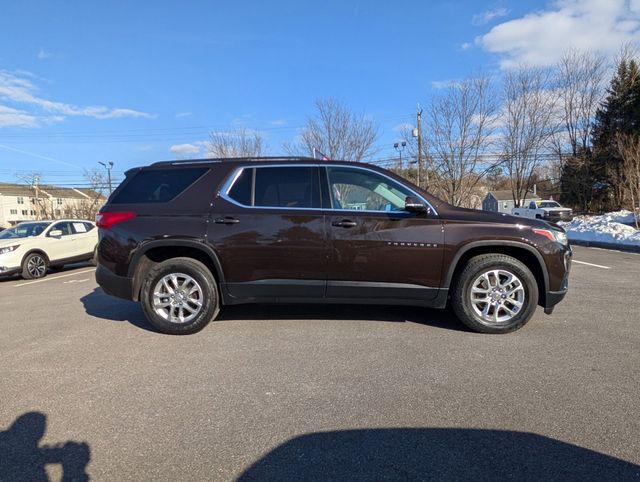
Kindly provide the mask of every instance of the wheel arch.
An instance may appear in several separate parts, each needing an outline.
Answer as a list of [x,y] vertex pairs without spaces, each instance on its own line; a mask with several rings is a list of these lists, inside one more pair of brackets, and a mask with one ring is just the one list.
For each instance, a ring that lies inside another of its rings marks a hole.
[[532,272],[538,284],[539,298],[538,304],[542,306],[546,306],[546,294],[548,290],[549,282],[549,276],[547,268],[542,255],[533,247],[525,243],[514,241],[476,241],[468,244],[459,249],[456,253],[445,275],[443,282],[443,288],[450,288],[451,283],[470,259],[476,256],[484,254],[503,254],[514,257],[525,264]]
[[23,266],[26,259],[26,258],[32,254],[36,253],[41,255],[44,256],[47,265],[50,265],[51,261],[49,257],[45,251],[40,248],[31,248],[23,255],[20,266],[22,267]]
[[202,242],[192,240],[171,239],[167,240],[159,240],[148,242],[133,255],[129,268],[128,276],[133,279],[133,297],[136,302],[139,298],[139,295],[145,273],[154,265],[165,260],[178,257],[187,257],[195,259],[201,262],[210,269],[219,286],[224,282],[224,276],[218,256],[212,248]]

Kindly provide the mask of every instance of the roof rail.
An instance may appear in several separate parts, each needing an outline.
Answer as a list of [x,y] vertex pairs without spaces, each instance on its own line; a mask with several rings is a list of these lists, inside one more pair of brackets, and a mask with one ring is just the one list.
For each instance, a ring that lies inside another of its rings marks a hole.
[[214,163],[221,162],[236,162],[240,161],[257,162],[263,161],[267,162],[274,161],[298,161],[302,160],[309,161],[315,161],[315,158],[304,156],[258,156],[256,157],[246,157],[224,158],[214,158],[192,159],[181,160],[159,161],[150,165],[153,166],[187,165],[193,164]]

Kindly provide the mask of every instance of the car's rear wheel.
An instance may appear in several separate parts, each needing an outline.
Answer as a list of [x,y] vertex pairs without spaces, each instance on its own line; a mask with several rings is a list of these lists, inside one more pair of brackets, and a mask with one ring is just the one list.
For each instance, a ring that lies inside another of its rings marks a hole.
[[202,263],[191,258],[172,258],[156,265],[148,272],[142,285],[140,300],[146,316],[150,323],[160,331],[164,333],[177,335],[190,334],[200,331],[211,321],[216,317],[219,311],[219,302],[217,286],[214,277],[208,268]]
[[531,271],[520,261],[510,256],[499,254],[487,254],[472,258],[457,277],[453,287],[451,302],[454,311],[460,320],[474,331],[485,333],[507,333],[519,329],[529,321],[535,311],[539,297],[537,282]]
[[22,277],[26,279],[33,279],[42,278],[46,275],[48,267],[48,260],[42,253],[31,253],[23,259],[22,270]]

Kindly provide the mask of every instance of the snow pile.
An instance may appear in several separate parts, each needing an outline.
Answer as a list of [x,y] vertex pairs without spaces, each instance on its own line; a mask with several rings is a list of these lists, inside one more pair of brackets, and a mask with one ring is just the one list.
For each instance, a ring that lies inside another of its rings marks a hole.
[[622,210],[595,216],[577,216],[570,222],[563,222],[559,223],[567,232],[569,239],[577,241],[600,242],[622,245],[640,246],[640,232],[633,227],[622,223],[634,223],[634,217],[633,212]]

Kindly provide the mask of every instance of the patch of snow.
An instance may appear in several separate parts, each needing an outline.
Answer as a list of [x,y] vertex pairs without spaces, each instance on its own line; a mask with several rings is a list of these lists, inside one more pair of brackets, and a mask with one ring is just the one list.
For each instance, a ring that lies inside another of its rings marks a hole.
[[623,245],[640,246],[640,232],[633,227],[623,223],[634,223],[634,215],[631,211],[622,210],[595,216],[577,216],[570,222],[560,222],[559,224],[565,229],[570,240],[596,242],[602,242]]

